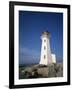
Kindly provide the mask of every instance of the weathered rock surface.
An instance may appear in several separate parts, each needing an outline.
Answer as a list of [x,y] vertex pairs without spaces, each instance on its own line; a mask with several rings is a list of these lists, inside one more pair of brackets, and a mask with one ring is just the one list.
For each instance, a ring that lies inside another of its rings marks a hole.
[[19,77],[20,79],[29,78],[44,78],[57,77],[62,77],[63,75],[63,64],[61,63],[59,64],[53,64],[45,66],[46,65],[33,65],[29,67],[20,67],[19,70]]

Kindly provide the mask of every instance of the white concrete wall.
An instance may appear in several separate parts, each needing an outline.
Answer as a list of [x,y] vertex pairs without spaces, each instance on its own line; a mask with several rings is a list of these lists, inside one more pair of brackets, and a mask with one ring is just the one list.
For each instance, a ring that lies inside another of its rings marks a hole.
[[[42,64],[46,65],[52,63],[52,59],[50,46],[50,41],[48,37],[42,37],[42,41],[41,52],[40,60],[39,64]],[[46,58],[44,60],[44,55],[46,55]],[[44,47],[45,45],[46,49],[44,51]],[[43,41],[46,40],[46,42]]]
[[[40,64],[44,64],[47,65],[47,53],[48,55],[47,48],[47,38],[42,38],[42,42],[41,51]],[[46,58],[44,60],[44,55],[46,55]],[[44,45],[46,48],[46,50],[44,50]],[[46,42],[43,41],[46,40]]]
[[56,63],[56,55],[55,54],[51,54],[52,56],[52,63]]

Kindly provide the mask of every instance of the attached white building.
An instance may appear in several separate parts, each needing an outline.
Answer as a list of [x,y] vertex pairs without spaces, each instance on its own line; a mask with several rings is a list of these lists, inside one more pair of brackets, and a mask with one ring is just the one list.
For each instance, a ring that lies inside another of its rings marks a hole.
[[56,63],[56,55],[55,54],[51,54],[52,56],[52,63]]

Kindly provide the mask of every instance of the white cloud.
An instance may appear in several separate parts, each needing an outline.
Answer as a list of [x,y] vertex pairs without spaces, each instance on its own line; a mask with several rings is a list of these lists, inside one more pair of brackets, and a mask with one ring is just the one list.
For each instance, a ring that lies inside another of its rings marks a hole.
[[39,53],[35,50],[24,47],[22,48],[20,48],[19,54],[20,58],[19,56],[20,61],[19,59],[20,64],[25,64],[38,63],[39,62],[40,54],[41,53]]

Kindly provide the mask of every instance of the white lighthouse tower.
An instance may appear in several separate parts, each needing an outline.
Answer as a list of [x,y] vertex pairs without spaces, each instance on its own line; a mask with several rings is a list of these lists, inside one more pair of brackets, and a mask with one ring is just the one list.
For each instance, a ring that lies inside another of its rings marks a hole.
[[52,58],[50,45],[50,33],[46,31],[47,32],[43,32],[41,36],[42,44],[41,49],[41,53],[40,60],[39,64],[48,65],[48,64],[52,64]]

